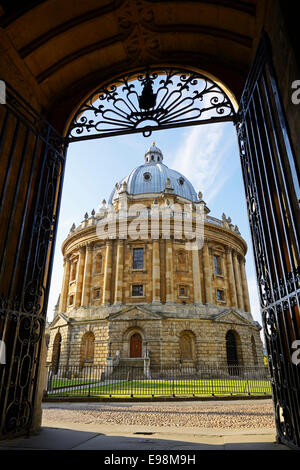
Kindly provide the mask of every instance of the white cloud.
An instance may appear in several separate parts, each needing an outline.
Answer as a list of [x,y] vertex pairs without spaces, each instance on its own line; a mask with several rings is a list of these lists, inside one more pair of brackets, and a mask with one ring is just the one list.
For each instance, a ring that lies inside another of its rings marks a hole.
[[228,164],[228,151],[232,145],[235,137],[235,132],[233,128],[231,133],[227,124],[211,124],[207,126],[197,126],[186,132],[186,136],[176,154],[171,166],[186,176],[191,181],[195,188],[203,193],[204,199],[207,203],[211,202],[221,190],[232,172],[232,168]]

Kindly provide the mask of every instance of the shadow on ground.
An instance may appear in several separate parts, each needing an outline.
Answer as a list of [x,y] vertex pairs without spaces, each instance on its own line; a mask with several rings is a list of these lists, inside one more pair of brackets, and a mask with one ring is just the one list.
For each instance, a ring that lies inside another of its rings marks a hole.
[[[159,451],[178,451],[227,450],[289,450],[286,446],[273,442],[268,435],[264,442],[262,435],[258,441],[254,435],[228,436],[221,435],[209,436],[197,435],[196,431],[193,435],[186,435],[183,440],[164,439],[158,436],[156,437],[150,433],[140,433],[135,436],[113,435],[102,434],[98,432],[92,432],[63,428],[47,427],[43,427],[38,434],[28,437],[22,437],[11,440],[0,441],[0,450],[94,450],[117,451],[150,451],[154,450]],[[140,459],[147,458],[146,453]]]

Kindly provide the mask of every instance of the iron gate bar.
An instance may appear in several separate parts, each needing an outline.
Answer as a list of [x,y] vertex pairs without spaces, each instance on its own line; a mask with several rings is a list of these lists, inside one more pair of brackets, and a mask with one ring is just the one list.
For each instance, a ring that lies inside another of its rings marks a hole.
[[[8,221],[1,226],[1,251],[0,336],[6,343],[6,366],[1,366],[0,385],[0,401],[1,417],[0,436],[10,437],[29,432],[31,428],[34,410],[42,340],[45,324],[50,278],[52,269],[58,211],[61,197],[62,183],[67,143],[44,118],[34,111],[32,107],[6,83],[6,104],[1,107],[2,121],[0,147],[6,153],[2,154],[3,177],[0,210]],[[8,240],[13,240],[14,256],[6,250]],[[6,199],[9,198],[11,205],[6,209]],[[16,172],[11,172],[15,164]]]
[[[295,221],[298,213],[298,202],[292,199],[291,190],[298,194],[299,183],[295,181],[295,163],[275,76],[270,47],[267,36],[263,34],[242,96],[236,125],[239,141],[241,161],[254,251],[262,314],[271,380],[278,440],[294,448],[300,449],[300,370],[291,360],[291,342],[300,337],[299,299],[300,295],[299,270],[299,238]],[[288,181],[283,166],[284,154],[288,156],[287,163],[292,163],[291,175],[292,184]]]
[[[200,73],[181,68],[159,67],[128,74],[118,78],[94,91],[77,110],[67,132],[67,140],[71,142],[137,133],[141,133],[148,138],[154,130],[168,129],[209,123],[234,121],[236,116],[233,104],[223,89],[211,79]],[[156,125],[148,125],[146,121],[154,121]],[[152,85],[156,85],[155,94]],[[138,95],[138,84],[141,89]],[[137,127],[144,123],[144,127]]]

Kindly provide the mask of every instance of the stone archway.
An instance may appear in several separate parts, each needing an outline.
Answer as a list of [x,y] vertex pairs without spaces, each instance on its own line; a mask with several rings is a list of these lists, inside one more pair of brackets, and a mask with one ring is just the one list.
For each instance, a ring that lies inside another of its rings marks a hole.
[[93,364],[94,359],[95,337],[94,333],[90,331],[89,331],[85,333],[84,333],[81,340],[80,353],[80,364],[81,366],[85,365],[89,365]]
[[[263,77],[258,86],[252,72],[241,101],[241,109],[244,119],[239,131],[245,179],[248,189],[249,216],[254,227],[255,248],[258,258],[258,279],[261,292],[264,325],[272,371],[280,370],[274,395],[279,416],[284,416],[285,422],[277,417],[278,434],[283,441],[300,448],[299,401],[293,383],[299,383],[299,370],[291,361],[290,346],[299,336],[299,261],[298,236],[292,250],[282,240],[291,240],[292,216],[298,213],[299,187],[296,183],[297,166],[292,147],[299,152],[300,142],[297,121],[298,108],[291,105],[290,90],[286,83],[299,73],[299,62],[282,15],[282,2],[251,1],[215,2],[178,2],[172,11],[167,2],[141,1],[138,10],[134,2],[119,1],[96,8],[82,1],[72,11],[71,2],[65,1],[59,14],[52,1],[24,3],[20,11],[13,2],[5,2],[0,14],[2,32],[1,77],[16,88],[19,95],[6,107],[1,107],[1,144],[4,151],[2,188],[3,204],[3,222],[1,226],[1,330],[6,334],[8,357],[19,362],[20,367],[11,368],[2,381],[0,400],[2,414],[0,434],[4,436],[27,432],[34,427],[32,417],[22,417],[22,426],[7,430],[7,407],[18,409],[23,405],[15,401],[15,390],[10,394],[8,385],[15,370],[30,377],[31,390],[28,396],[34,397],[37,389],[37,367],[30,366],[39,362],[40,340],[44,327],[51,270],[51,251],[55,241],[55,227],[58,213],[63,175],[65,141],[60,137],[73,109],[97,85],[120,75],[124,70],[145,68],[149,64],[184,64],[207,71],[224,83],[230,83],[235,96],[240,99],[253,54],[258,43],[261,26],[269,32],[273,48],[273,59],[277,73]],[[264,119],[265,108],[257,108],[247,98],[255,96],[259,100],[264,89],[268,91],[261,103],[275,109],[281,93],[290,130],[279,118],[279,125],[283,133],[278,137],[278,122],[272,122],[272,114]],[[265,138],[260,149],[251,137],[266,125],[273,130],[273,140]],[[25,96],[38,111],[45,110],[58,134],[19,99]],[[260,187],[252,168],[257,168],[258,157],[268,155],[268,149],[271,157],[260,174],[263,178]],[[29,339],[34,349],[32,361],[22,361],[19,352]],[[287,178],[271,180],[271,176],[283,168]],[[13,102],[16,113],[13,121],[8,113]],[[23,122],[30,122],[33,139]],[[287,387],[282,385],[291,375],[293,380]],[[295,12],[285,13],[290,23]],[[280,93],[273,87],[277,77]],[[254,165],[246,163],[254,156],[256,160]],[[282,252],[274,250],[273,246],[284,247]],[[284,191],[288,193],[287,200],[282,200]],[[279,155],[274,155],[274,149],[280,149]],[[267,266],[263,266],[262,260],[267,260]],[[39,16],[46,19],[41,24]],[[18,384],[18,376],[12,382]],[[91,20],[94,26],[90,32]]]
[[180,353],[180,361],[183,362],[193,362],[195,359],[195,336],[193,332],[189,330],[185,330],[180,333],[179,341]]
[[240,336],[235,330],[231,329],[227,331],[225,338],[226,350],[226,358],[228,370],[229,374],[234,375],[240,375],[240,371],[243,364],[242,348]]
[[61,352],[61,346],[62,338],[60,332],[57,332],[55,336],[53,345],[52,362],[51,360],[52,367],[52,371],[54,375],[58,373],[57,372],[59,367],[60,356]]
[[146,350],[146,339],[145,334],[142,328],[138,327],[129,327],[124,333],[122,339],[121,359],[133,359],[144,358]]

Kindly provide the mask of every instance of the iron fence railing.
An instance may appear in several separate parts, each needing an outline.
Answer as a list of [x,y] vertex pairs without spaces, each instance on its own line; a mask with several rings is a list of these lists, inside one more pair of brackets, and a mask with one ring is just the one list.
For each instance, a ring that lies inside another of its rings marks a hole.
[[113,397],[117,396],[130,397],[146,396],[151,397],[168,396],[172,397],[187,396],[250,395],[271,395],[270,379],[266,367],[220,366],[200,366],[192,367],[176,366],[155,367],[147,368],[131,366],[122,366],[112,367],[95,365],[84,366],[60,366],[53,375],[51,366],[47,369],[46,397]]

